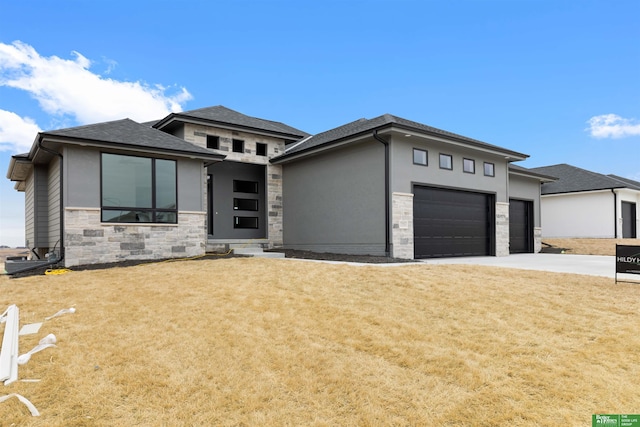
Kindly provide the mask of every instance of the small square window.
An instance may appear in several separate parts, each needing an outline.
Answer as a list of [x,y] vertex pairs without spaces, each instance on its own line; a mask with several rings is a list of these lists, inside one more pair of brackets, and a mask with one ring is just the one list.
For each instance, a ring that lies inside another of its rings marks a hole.
[[263,143],[257,143],[256,146],[256,155],[261,156],[266,156],[267,154],[267,144]]
[[487,176],[494,177],[495,175],[495,165],[492,163],[485,162],[484,165],[484,175]]
[[464,158],[463,161],[463,170],[466,174],[467,173],[475,174],[475,160],[471,159]]
[[418,149],[414,148],[413,151],[413,163],[415,164],[427,166],[428,164],[428,152],[425,150]]
[[244,151],[244,142],[243,140],[233,139],[232,142],[232,148],[233,152],[239,153],[243,153]]
[[219,143],[219,136],[211,135],[207,135],[206,140],[206,142],[207,148],[214,149],[218,149],[220,148]]
[[453,169],[452,156],[450,155],[444,154],[440,154],[439,159],[439,164],[441,169],[446,169],[451,170]]

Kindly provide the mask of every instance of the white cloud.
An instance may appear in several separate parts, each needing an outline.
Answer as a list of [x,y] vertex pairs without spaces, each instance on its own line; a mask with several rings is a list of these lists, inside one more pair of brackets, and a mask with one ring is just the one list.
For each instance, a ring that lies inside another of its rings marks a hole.
[[15,153],[23,153],[28,152],[36,136],[40,129],[33,119],[26,117],[22,117],[12,112],[0,110],[0,151],[11,151]]
[[119,119],[127,117],[137,121],[146,121],[161,118],[172,112],[181,111],[184,103],[193,97],[184,87],[174,88],[173,94],[168,94],[169,88],[159,85],[150,85],[144,82],[123,82],[104,77],[90,71],[91,61],[78,52],[72,52],[74,59],[62,59],[56,56],[46,57],[40,56],[34,48],[18,41],[11,44],[0,43],[0,86],[6,86],[26,91],[38,101],[42,109],[49,114],[58,116],[71,115],[78,124],[84,124]]
[[621,117],[615,114],[608,114],[604,115],[595,116],[588,120],[589,128],[587,128],[593,138],[620,138],[630,136],[636,136],[640,135],[640,121],[633,119],[629,119]]

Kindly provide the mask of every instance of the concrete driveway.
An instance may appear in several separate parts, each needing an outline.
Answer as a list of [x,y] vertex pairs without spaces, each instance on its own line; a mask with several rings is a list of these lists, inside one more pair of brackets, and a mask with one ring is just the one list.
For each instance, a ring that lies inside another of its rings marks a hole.
[[[589,275],[615,278],[615,256],[580,255],[558,254],[537,253],[539,254],[514,254],[503,257],[473,257],[428,259],[421,261],[427,264],[454,264],[481,265],[510,268]],[[640,280],[640,275],[625,275],[627,279],[635,278],[635,280]],[[623,275],[618,275],[620,280]]]

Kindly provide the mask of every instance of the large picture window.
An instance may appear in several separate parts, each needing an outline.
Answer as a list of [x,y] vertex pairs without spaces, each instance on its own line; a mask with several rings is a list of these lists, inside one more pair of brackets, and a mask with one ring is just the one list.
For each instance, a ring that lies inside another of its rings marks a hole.
[[139,223],[177,223],[177,195],[176,162],[172,160],[158,159],[103,153],[101,160],[101,192],[102,222]]

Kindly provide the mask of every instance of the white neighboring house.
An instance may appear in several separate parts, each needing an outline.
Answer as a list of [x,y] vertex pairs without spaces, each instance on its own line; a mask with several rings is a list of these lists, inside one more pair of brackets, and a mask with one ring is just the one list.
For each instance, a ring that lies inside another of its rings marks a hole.
[[639,219],[638,210],[640,203],[640,182],[613,175],[604,175],[566,164],[559,164],[551,166],[532,168],[532,171],[556,177],[557,181],[543,183],[541,189],[542,228],[544,238],[638,238]]

